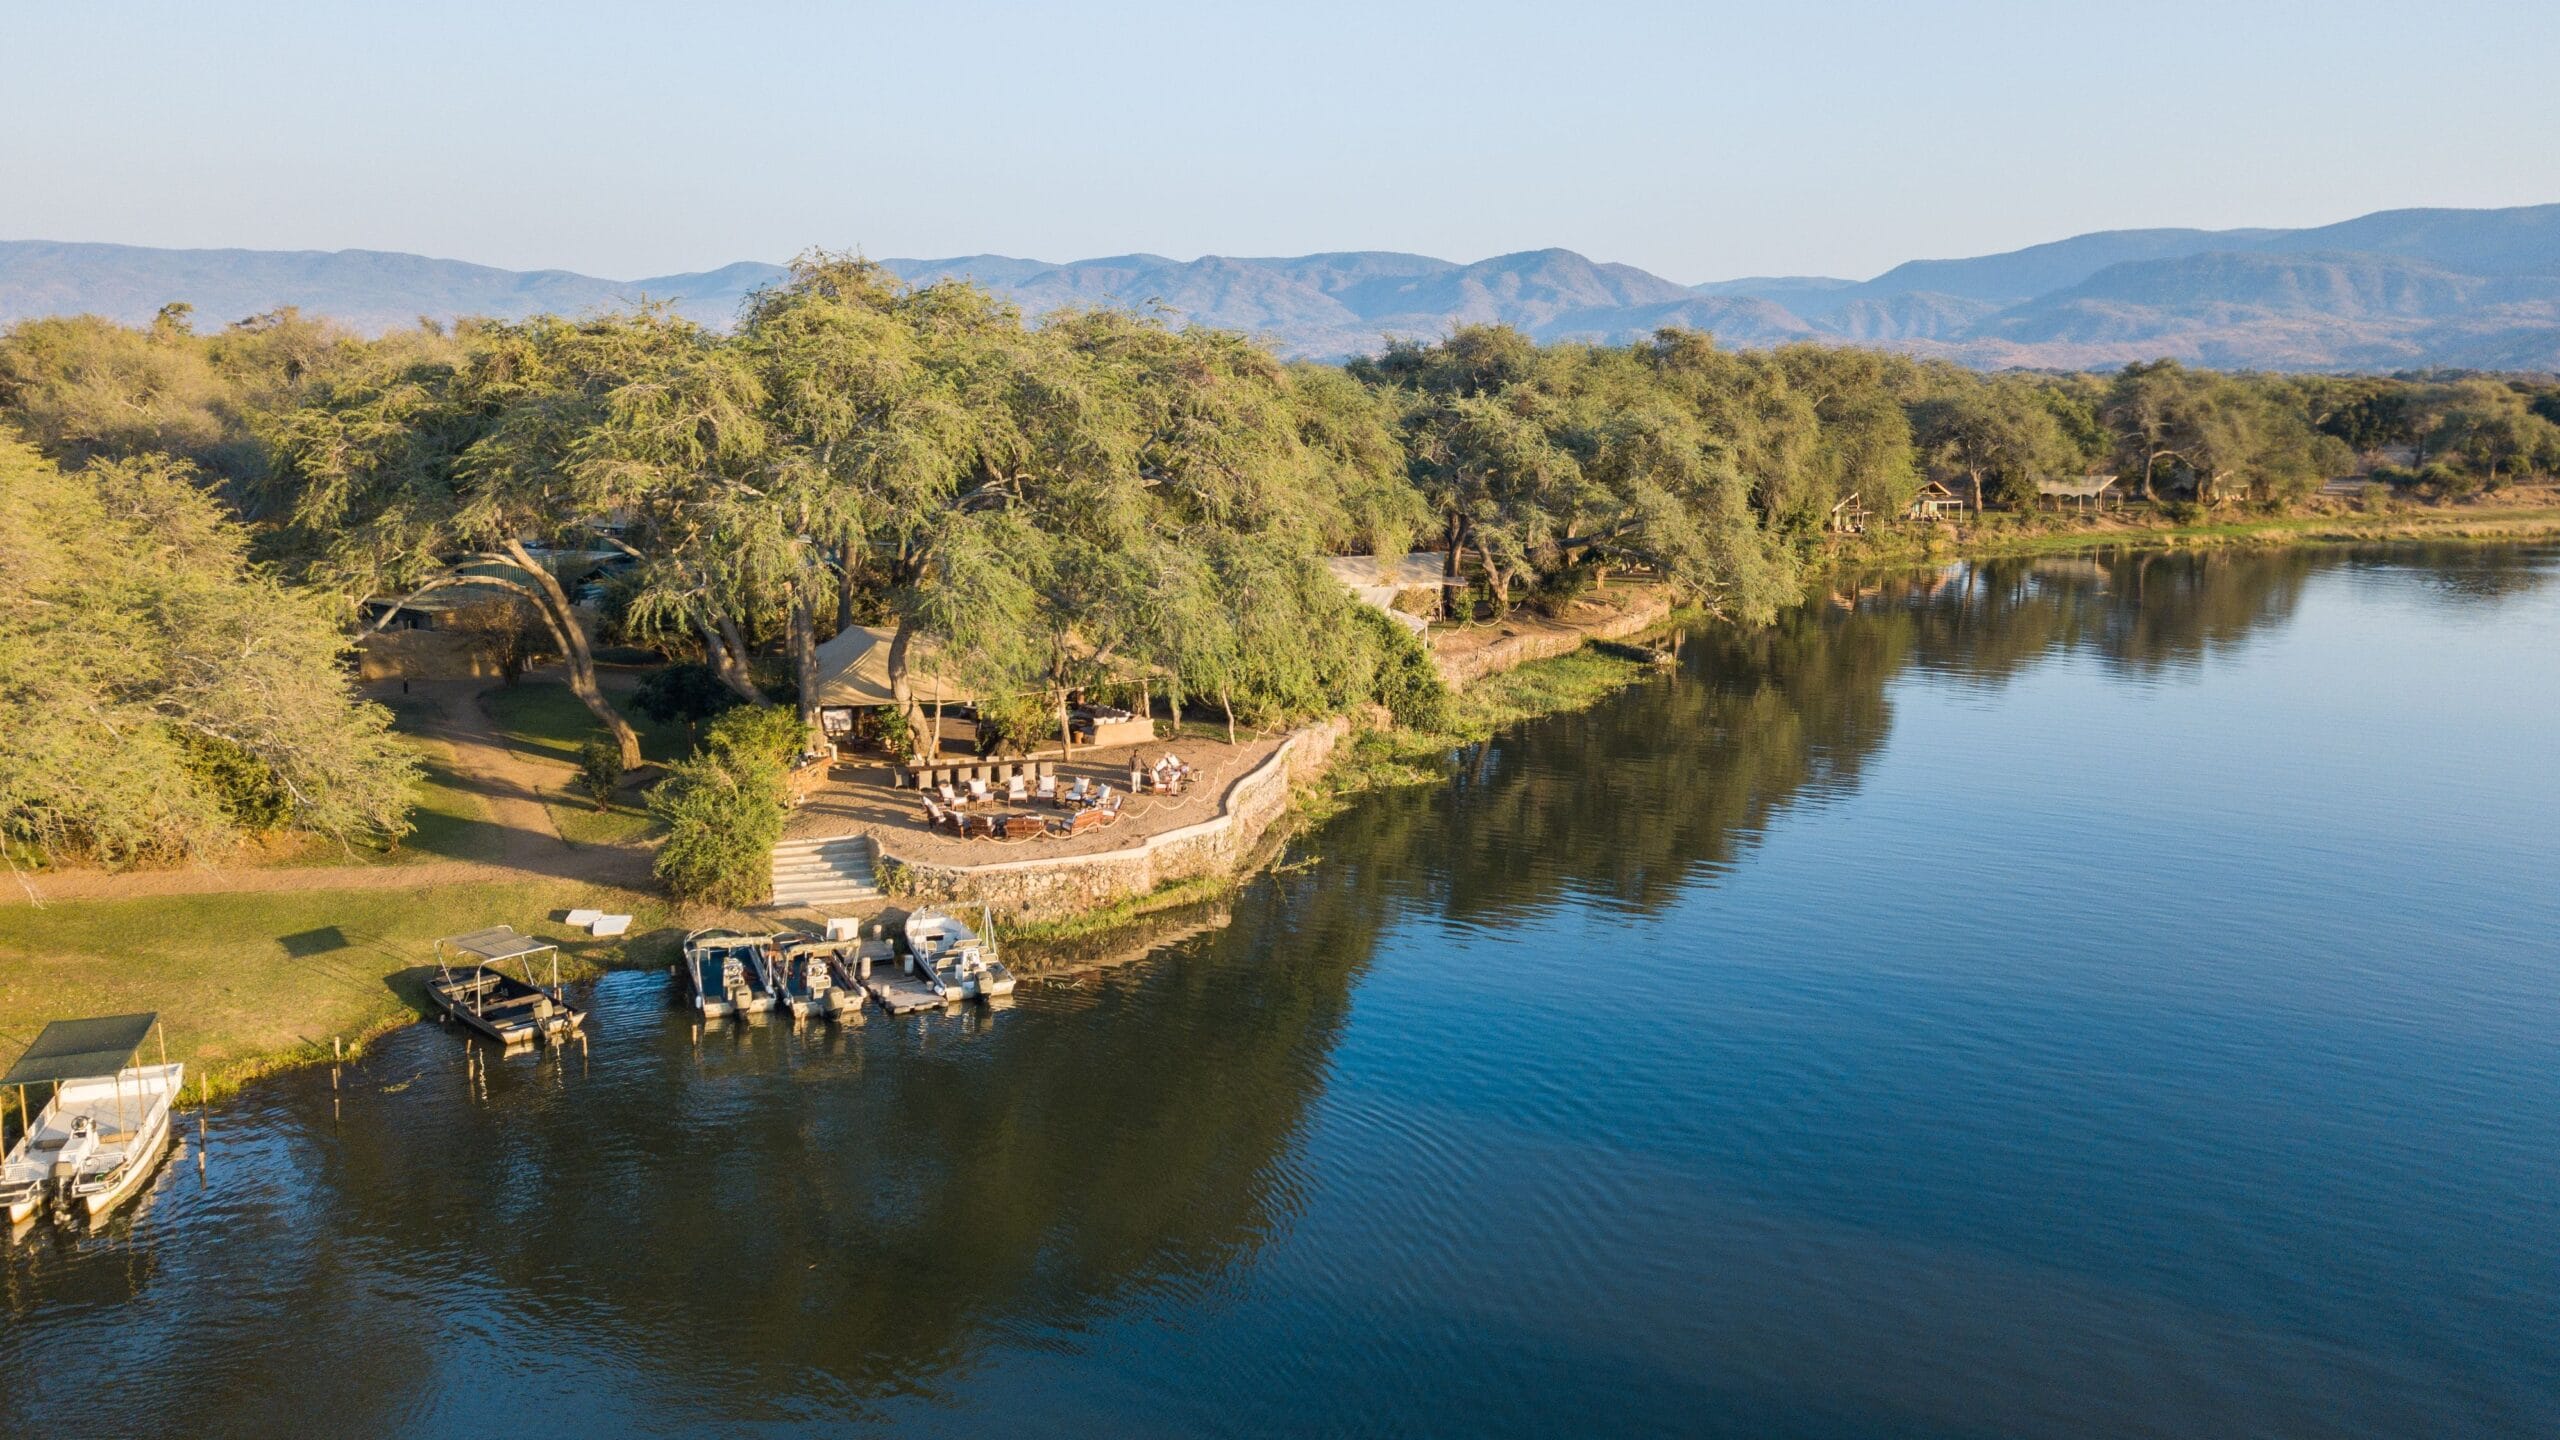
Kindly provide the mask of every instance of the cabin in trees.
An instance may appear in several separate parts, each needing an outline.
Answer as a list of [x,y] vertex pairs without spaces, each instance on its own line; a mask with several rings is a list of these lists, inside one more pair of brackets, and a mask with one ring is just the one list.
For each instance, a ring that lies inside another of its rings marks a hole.
[[1906,517],[1913,520],[1928,521],[1960,515],[1966,507],[1963,499],[1942,482],[1931,480],[1924,483],[1915,493],[1906,510]]
[[2102,509],[2113,497],[2113,488],[2119,478],[2114,475],[2087,474],[2076,478],[2038,480],[2039,502],[2051,501],[2057,509],[2065,501],[2076,503],[2080,509],[2088,509],[2094,504]]
[[1826,528],[1833,533],[1846,534],[1864,534],[1870,512],[1864,507],[1859,492],[1853,491],[1830,507]]

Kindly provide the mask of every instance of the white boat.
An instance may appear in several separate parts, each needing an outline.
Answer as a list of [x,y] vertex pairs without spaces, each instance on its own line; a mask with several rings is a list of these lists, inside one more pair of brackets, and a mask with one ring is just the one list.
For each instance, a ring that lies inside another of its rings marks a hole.
[[777,999],[770,952],[772,937],[716,928],[693,931],[683,939],[683,960],[695,1008],[707,1018],[763,1013],[772,1009]]
[[[157,1026],[156,1015],[144,1014],[50,1023],[0,1081],[18,1095],[22,1134],[0,1167],[0,1202],[13,1226],[49,1206],[59,1222],[77,1215],[96,1220],[109,1214],[141,1188],[170,1144],[173,1107],[184,1086],[184,1065],[165,1062],[142,1067],[129,1064]],[[29,1115],[27,1085],[50,1082],[52,1092],[41,1110]]]
[[909,964],[913,972],[946,999],[989,998],[1010,994],[1016,986],[1015,976],[995,958],[993,943],[949,913],[922,906],[908,914],[905,924]]

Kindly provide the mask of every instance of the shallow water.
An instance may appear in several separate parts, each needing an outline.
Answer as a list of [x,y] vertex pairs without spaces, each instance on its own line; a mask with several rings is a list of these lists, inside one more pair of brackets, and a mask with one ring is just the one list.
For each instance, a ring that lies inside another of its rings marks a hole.
[[2043,561],[1845,588],[1760,633],[1694,632],[1677,673],[1458,757],[1453,785],[1370,797],[1297,847],[1316,862],[1249,886],[1226,924],[1077,980],[1027,985],[1007,1008],[831,1030],[762,1025],[693,1039],[661,976],[615,975],[597,987],[591,1051],[494,1062],[480,1095],[452,1032],[415,1026],[351,1069],[336,1107],[325,1074],[267,1083],[214,1117],[206,1178],[182,1155],[138,1213],[77,1242],[36,1229],[0,1263],[0,1434],[773,1433],[878,1428],[1027,1434],[2538,1435],[2560,1419],[2560,841],[2560,550],[2452,549]]

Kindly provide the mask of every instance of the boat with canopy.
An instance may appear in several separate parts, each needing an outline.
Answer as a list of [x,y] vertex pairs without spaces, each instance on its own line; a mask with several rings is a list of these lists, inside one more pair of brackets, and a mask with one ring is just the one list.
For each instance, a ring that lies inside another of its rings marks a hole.
[[772,935],[749,934],[723,928],[707,928],[688,933],[682,943],[682,958],[694,1007],[707,1018],[763,1013],[775,1007],[777,991]]
[[[104,1217],[139,1190],[170,1143],[172,1108],[183,1087],[184,1066],[166,1060],[165,1034],[160,1036],[160,1063],[140,1067],[132,1063],[159,1029],[156,1012],[51,1022],[0,1079],[0,1090],[16,1095],[22,1134],[0,1165],[0,1204],[13,1226],[49,1206],[58,1223],[81,1214],[93,1221]],[[29,1111],[28,1085],[51,1084],[50,1096],[41,1111]]]
[[[450,1016],[506,1046],[534,1043],[558,1044],[583,1024],[585,1013],[566,1002],[558,976],[558,947],[502,925],[437,941],[438,973],[427,981],[428,998]],[[541,985],[534,979],[533,959],[549,954],[551,985]],[[517,962],[522,979],[500,968],[508,961]]]

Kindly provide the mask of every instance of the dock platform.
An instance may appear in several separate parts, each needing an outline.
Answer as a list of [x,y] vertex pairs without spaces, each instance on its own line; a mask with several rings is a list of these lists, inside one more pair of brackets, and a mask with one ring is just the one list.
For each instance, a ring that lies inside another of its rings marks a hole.
[[944,1007],[948,1002],[921,978],[908,974],[895,962],[875,965],[862,984],[876,1003],[892,1014],[904,1014]]

